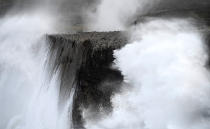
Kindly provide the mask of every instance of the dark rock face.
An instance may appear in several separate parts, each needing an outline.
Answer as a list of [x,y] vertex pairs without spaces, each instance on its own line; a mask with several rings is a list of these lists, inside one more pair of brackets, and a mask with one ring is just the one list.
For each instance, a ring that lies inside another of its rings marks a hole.
[[73,103],[73,111],[72,115],[74,128],[79,129],[83,128],[83,124],[84,122],[81,114],[83,109],[88,109],[94,119],[101,111],[108,113],[112,111],[112,107],[111,98],[114,94],[114,93],[119,92],[123,77],[118,69],[111,68],[114,60],[113,54],[113,50],[118,49],[125,45],[127,41],[127,39],[122,32],[87,32],[85,33],[81,33],[69,35],[49,35],[48,38],[50,50],[50,57],[49,62],[53,73],[59,70],[60,78],[60,99],[61,105],[69,97],[71,89],[75,87],[75,91]]

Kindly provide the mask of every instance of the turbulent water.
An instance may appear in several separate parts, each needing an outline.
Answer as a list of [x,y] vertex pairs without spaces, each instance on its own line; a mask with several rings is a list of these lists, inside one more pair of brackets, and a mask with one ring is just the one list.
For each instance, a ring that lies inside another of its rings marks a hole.
[[5,129],[67,129],[71,126],[70,121],[70,107],[72,102],[71,97],[63,110],[61,111],[58,110],[58,97],[59,89],[58,85],[59,81],[56,74],[51,78],[48,77],[48,70],[47,66],[48,52],[47,46],[44,35],[47,33],[50,33],[54,31],[52,28],[52,22],[51,18],[46,15],[38,14],[26,14],[5,16],[4,18],[0,19],[0,76],[1,76],[0,81],[0,129]]
[[210,85],[210,75],[205,67],[207,56],[202,33],[194,26],[190,20],[178,19],[165,20],[163,19],[153,19],[153,20],[140,24],[134,28],[131,38],[131,43],[120,50],[115,51],[116,64],[122,72],[125,77],[125,81],[126,85],[122,93],[114,96],[112,100],[114,106],[114,110],[112,114],[97,121],[87,120],[86,127],[89,129],[206,129],[210,128],[210,113]]
[[[113,68],[118,68],[125,77],[122,92],[112,95],[113,112],[108,114],[96,115],[98,119],[88,119],[85,115],[85,111],[81,105],[81,115],[78,108],[79,118],[83,117],[80,123],[87,129],[210,129],[210,74],[205,66],[208,58],[203,33],[199,28],[194,20],[181,18],[146,18],[139,22],[135,21],[135,25],[131,24],[138,15],[143,14],[159,3],[160,0],[155,1],[151,0],[110,0],[101,0],[99,3],[94,0],[31,0],[27,3],[26,0],[15,0],[14,5],[8,13],[1,16],[0,21],[0,129],[70,129],[77,126],[72,125],[72,109],[74,90],[74,86],[68,99],[60,109],[59,104],[60,88],[59,71],[52,76],[48,74],[52,72],[48,66],[49,44],[46,43],[45,34],[60,32],[73,32],[85,30],[92,31],[130,30],[130,42],[126,46],[119,50],[114,51],[115,62]],[[72,61],[67,58],[68,63]],[[180,3],[174,0],[177,5]]]

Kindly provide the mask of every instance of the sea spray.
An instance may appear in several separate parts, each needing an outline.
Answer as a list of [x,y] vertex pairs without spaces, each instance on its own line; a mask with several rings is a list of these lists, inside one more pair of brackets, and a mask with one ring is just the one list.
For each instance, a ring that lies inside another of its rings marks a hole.
[[87,129],[167,129],[208,129],[210,125],[209,121],[210,117],[209,111],[210,107],[210,90],[209,73],[205,67],[207,58],[207,54],[205,51],[203,36],[201,32],[199,32],[197,27],[193,25],[191,20],[187,19],[172,19],[168,20],[164,19],[153,19],[140,24],[134,28],[131,38],[131,43],[120,50],[115,51],[116,64],[122,72],[125,77],[125,81],[127,84],[124,91],[120,94],[115,95],[112,100],[114,109],[112,114],[107,116],[100,120],[96,121],[86,120],[86,125]]
[[23,14],[8,15],[0,19],[0,76],[1,74],[0,83],[0,125],[0,129],[69,129],[70,123],[70,113],[72,100],[67,103],[63,111],[58,111],[59,81],[57,72],[50,80],[46,62],[48,57],[48,50],[45,38],[45,34],[48,33],[55,32],[53,25],[53,21],[50,16],[44,13],[43,14],[37,13],[27,13]]

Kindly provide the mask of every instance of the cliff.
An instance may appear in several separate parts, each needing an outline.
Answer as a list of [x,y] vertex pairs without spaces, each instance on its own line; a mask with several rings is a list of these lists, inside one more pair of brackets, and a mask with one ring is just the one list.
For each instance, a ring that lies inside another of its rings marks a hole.
[[114,59],[113,55],[113,51],[122,47],[127,43],[127,39],[123,32],[88,32],[84,33],[73,34],[53,35],[48,35],[49,46],[50,50],[50,57],[49,61],[53,73],[59,69],[60,73],[60,99],[61,105],[69,96],[71,92],[72,88],[75,88],[74,100],[73,105],[73,111],[72,115],[74,128],[83,128],[83,119],[81,113],[83,109],[87,109],[94,114],[98,114],[102,111],[109,113],[112,109],[111,98],[112,95],[120,90],[120,88],[123,78],[120,71],[112,67]]

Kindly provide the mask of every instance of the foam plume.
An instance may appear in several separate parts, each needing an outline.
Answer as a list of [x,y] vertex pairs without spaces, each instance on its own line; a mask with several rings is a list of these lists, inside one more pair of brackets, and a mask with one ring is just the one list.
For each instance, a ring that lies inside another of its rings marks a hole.
[[178,19],[165,20],[163,19],[152,19],[154,20],[139,24],[133,31],[131,40],[132,42],[120,50],[115,51],[116,64],[122,72],[125,77],[126,86],[124,92],[113,97],[114,110],[112,114],[105,117],[98,121],[87,120],[86,125],[87,129],[165,129],[205,129],[209,128],[209,114],[210,90],[209,73],[205,67],[206,60],[207,60],[202,33],[198,31],[196,27],[192,24],[190,20]]

